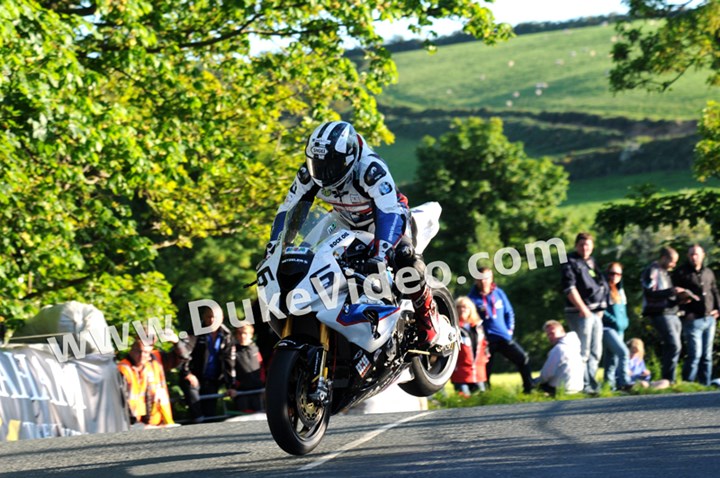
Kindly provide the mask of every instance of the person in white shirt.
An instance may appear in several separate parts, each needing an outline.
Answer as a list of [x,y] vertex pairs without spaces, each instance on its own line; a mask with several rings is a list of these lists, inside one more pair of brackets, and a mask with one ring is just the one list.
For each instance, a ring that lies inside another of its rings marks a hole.
[[584,380],[584,363],[582,359],[580,341],[575,332],[566,333],[562,325],[558,321],[550,320],[545,323],[543,328],[549,340],[553,347],[548,354],[547,359],[542,368],[540,377],[536,381],[540,388],[554,397],[558,389],[564,389],[565,393],[575,393],[583,390]]

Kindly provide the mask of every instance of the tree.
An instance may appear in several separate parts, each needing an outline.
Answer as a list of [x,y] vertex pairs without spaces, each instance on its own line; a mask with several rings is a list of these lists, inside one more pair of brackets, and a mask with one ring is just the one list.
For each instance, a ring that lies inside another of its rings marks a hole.
[[607,232],[622,234],[630,225],[637,225],[643,228],[651,228],[656,230],[662,225],[678,226],[686,222],[692,227],[699,223],[704,222],[710,225],[715,240],[720,240],[720,193],[712,190],[702,190],[697,192],[681,193],[666,195],[660,195],[656,193],[636,197],[629,203],[606,204],[596,215],[596,224]]
[[614,66],[610,73],[610,84],[613,91],[641,88],[653,91],[666,91],[689,69],[707,70],[709,74],[707,81],[709,85],[720,87],[720,3],[716,0],[705,0],[698,3],[690,2],[680,4],[666,0],[626,0],[630,7],[629,19],[618,23],[616,28],[621,39],[613,46],[612,57]]
[[[3,217],[0,223],[0,265],[1,315],[17,321],[48,301],[73,298],[80,291],[88,301],[102,300],[104,288],[115,277],[129,278],[135,291],[146,290],[159,279],[152,271],[158,249],[190,246],[196,237],[231,236],[251,242],[265,236],[281,191],[300,161],[302,139],[317,122],[345,115],[373,141],[392,139],[372,96],[396,77],[395,67],[373,24],[374,20],[409,19],[416,31],[440,17],[465,18],[465,30],[488,43],[510,36],[509,25],[496,25],[490,12],[471,0],[404,2],[392,0],[349,2],[326,0],[220,2],[209,0],[181,0],[170,2],[87,0],[0,0],[0,205]],[[354,40],[367,53],[361,66],[344,56],[344,44]],[[272,50],[256,54],[252,49],[262,40],[278,41]],[[166,299],[160,309],[171,307]]]
[[[713,0],[704,1],[689,9],[687,4],[675,5],[663,0],[631,0],[630,13],[633,20],[661,19],[662,23],[654,26],[639,21],[619,23],[618,29],[622,39],[613,48],[614,67],[610,75],[611,88],[615,91],[638,88],[654,91],[665,91],[687,71],[692,68],[708,70],[708,85],[720,87],[720,2]],[[715,240],[720,239],[720,193],[710,190],[702,190],[695,193],[684,193],[662,196],[651,193],[637,195],[631,203],[608,205],[598,212],[596,223],[608,231],[622,233],[629,224],[657,228],[662,224],[677,225],[686,220],[692,225],[704,221],[710,224]],[[715,101],[709,101],[703,112],[699,127],[701,141],[696,145],[694,171],[700,181],[720,176],[720,105]]]
[[709,178],[720,178],[720,103],[713,101],[708,101],[707,106],[703,112],[703,116],[699,125],[699,132],[702,139],[698,143],[695,150],[696,155],[694,165],[695,174],[699,180],[704,181]]
[[[486,121],[479,118],[452,121],[451,131],[438,138],[425,137],[418,151],[420,181],[424,192],[424,199],[438,201],[443,207],[441,234],[431,247],[455,270],[462,270],[472,254],[480,251],[471,249],[479,245],[482,251],[488,251],[488,245],[512,246],[523,250],[524,245],[537,239],[550,239],[561,230],[563,221],[556,208],[565,199],[568,182],[567,175],[561,167],[555,165],[548,159],[532,159],[527,157],[521,143],[512,143],[503,135],[503,123],[498,117]],[[475,236],[478,231],[483,231],[483,237]]]
[[240,319],[244,316],[242,305],[242,300],[252,296],[253,291],[245,286],[255,280],[255,265],[259,260],[258,252],[262,253],[264,249],[253,248],[253,244],[233,237],[211,237],[197,240],[191,249],[166,249],[160,252],[157,262],[158,269],[164,273],[166,278],[173,286],[170,295],[174,304],[178,306],[178,323],[184,330],[190,327],[189,310],[185,305],[190,301],[201,299],[212,299],[223,307],[229,302],[234,302]]

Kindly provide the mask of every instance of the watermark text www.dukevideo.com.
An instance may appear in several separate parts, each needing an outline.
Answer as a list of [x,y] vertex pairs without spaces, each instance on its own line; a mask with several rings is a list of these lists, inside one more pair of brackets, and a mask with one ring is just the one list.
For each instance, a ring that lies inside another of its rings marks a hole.
[[[87,356],[87,345],[103,354],[113,354],[115,350],[128,349],[130,337],[129,329],[132,324],[138,338],[145,344],[152,344],[156,337],[162,343],[175,335],[172,329],[172,316],[164,316],[165,323],[161,324],[158,318],[122,324],[120,333],[115,326],[109,326],[102,332],[91,330],[76,337],[71,334],[62,335],[62,347],[54,337],[47,340],[58,361],[64,362],[73,357],[79,359]],[[236,327],[261,321],[268,322],[271,318],[282,319],[295,315],[303,315],[310,312],[313,299],[309,291],[302,287],[296,288],[285,295],[284,307],[280,306],[281,294],[276,292],[268,297],[261,281],[258,288],[258,304],[254,309],[252,299],[243,299],[242,304],[245,320],[239,320],[235,302],[226,303],[228,321],[231,326]],[[363,277],[361,287],[356,281],[356,277],[340,278],[335,274],[318,274],[310,277],[310,284],[326,309],[336,309],[338,301],[347,299],[345,294],[340,294],[341,285],[347,283],[350,303],[358,303],[361,299],[360,291],[368,298],[380,300],[392,293],[391,279],[385,270]],[[188,304],[193,334],[200,335],[208,333],[218,326],[225,316],[220,305],[212,299],[194,300]],[[568,261],[564,243],[559,237],[525,244],[524,251],[529,271],[538,268],[537,252],[542,259],[542,268],[554,265],[552,251],[554,247],[560,265]],[[513,275],[521,269],[523,260],[521,253],[516,248],[506,247],[496,251],[492,258],[495,270],[502,275]],[[431,287],[446,286],[452,281],[452,273],[448,265],[440,260],[426,264],[425,279]],[[419,273],[411,266],[394,271],[394,285],[404,296],[418,291]],[[491,257],[488,252],[479,252],[468,258],[468,270],[472,279],[481,279],[481,261],[489,261]],[[202,323],[200,311],[205,306],[213,310],[213,323],[206,325]],[[467,277],[458,276],[454,279],[461,285],[467,283]],[[187,334],[181,331],[177,336],[183,340]],[[261,317],[255,317],[258,311]]]

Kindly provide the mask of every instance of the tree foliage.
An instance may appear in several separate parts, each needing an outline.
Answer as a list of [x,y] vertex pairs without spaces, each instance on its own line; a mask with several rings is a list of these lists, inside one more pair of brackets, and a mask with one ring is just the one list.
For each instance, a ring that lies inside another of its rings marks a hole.
[[702,181],[711,178],[720,178],[720,104],[716,101],[708,101],[698,128],[702,139],[696,146],[694,168],[697,178]]
[[637,225],[643,228],[651,228],[656,230],[662,225],[677,226],[687,221],[691,227],[701,222],[707,222],[712,229],[713,238],[720,241],[720,192],[712,190],[702,190],[694,193],[681,193],[669,195],[654,194],[637,197],[630,203],[607,204],[597,214],[595,223],[606,231],[621,234],[631,225]]
[[[555,165],[548,159],[532,159],[527,157],[521,143],[512,143],[503,135],[503,123],[498,117],[487,120],[470,118],[466,120],[454,120],[450,131],[438,139],[426,137],[418,151],[420,183],[426,199],[438,201],[443,207],[441,235],[433,244],[433,250],[442,251],[441,257],[453,267],[465,267],[470,256],[479,250],[493,253],[487,245],[513,246],[522,249],[525,244],[536,239],[550,239],[562,228],[563,221],[556,208],[565,199],[568,184],[567,175],[561,167]],[[497,238],[475,236],[480,231],[497,233]]]
[[239,240],[235,237],[212,237],[197,240],[191,249],[172,250],[168,249],[161,251],[157,263],[158,269],[164,273],[168,281],[174,285],[170,294],[173,301],[179,307],[178,316],[179,325],[184,329],[190,328],[189,309],[183,306],[190,301],[201,299],[212,299],[225,308],[227,302],[234,302],[239,318],[243,318],[242,300],[252,296],[251,290],[244,286],[255,281],[255,264],[259,261],[258,252],[264,251],[253,246],[252,240]]
[[[113,277],[129,279],[132,296],[148,291],[150,304],[157,299],[147,286],[157,283],[157,276],[147,275],[160,248],[192,245],[193,239],[219,235],[254,239],[265,234],[280,195],[300,159],[300,143],[315,123],[345,115],[373,141],[392,139],[372,96],[396,76],[394,65],[372,23],[379,19],[409,19],[416,30],[444,17],[463,17],[466,31],[490,43],[510,35],[509,26],[496,26],[489,10],[470,0],[408,2],[392,0],[349,2],[325,0],[219,2],[210,0],[146,1],[0,0],[0,209],[0,291],[0,314],[13,319],[26,316],[48,300],[70,299],[81,288],[89,301],[102,301],[104,287]],[[361,66],[352,62],[342,54],[347,41],[356,41],[367,53]],[[262,40],[276,41],[272,50],[256,54],[253,49]]]
[[706,70],[709,74],[707,81],[709,85],[720,87],[720,3],[716,0],[705,0],[688,8],[688,3],[680,4],[665,0],[629,0],[629,20],[616,24],[620,39],[613,47],[612,55],[614,66],[610,74],[611,90],[616,91],[638,88],[662,91],[666,90],[687,71],[693,69]]
[[[614,67],[610,76],[611,88],[616,91],[627,89],[641,88],[653,91],[665,91],[690,68],[708,71],[708,84],[715,87],[720,86],[720,1],[706,0],[688,9],[687,4],[676,5],[664,0],[630,0],[630,15],[635,19],[660,19],[660,25],[649,28],[646,22],[622,22],[618,27],[622,39],[615,46],[613,52]],[[704,190],[696,193],[684,193],[662,196],[651,192],[637,195],[630,204],[617,204],[605,206],[598,214],[596,220],[598,225],[608,231],[621,233],[631,224],[657,229],[661,225],[677,225],[687,220],[691,226],[703,221],[710,225],[715,239],[720,239],[720,193],[710,190]],[[699,124],[700,142],[696,145],[694,169],[697,177],[702,181],[712,177],[720,177],[720,105],[715,101],[708,101]]]

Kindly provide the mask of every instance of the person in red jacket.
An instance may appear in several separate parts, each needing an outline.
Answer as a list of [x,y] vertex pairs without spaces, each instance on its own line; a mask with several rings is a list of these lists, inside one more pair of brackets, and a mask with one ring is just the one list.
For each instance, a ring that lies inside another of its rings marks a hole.
[[477,391],[485,391],[485,383],[487,382],[486,365],[489,359],[488,348],[488,343],[485,337],[481,321],[476,308],[472,301],[467,297],[463,296],[456,299],[456,307],[458,312],[461,335],[461,346],[456,367],[451,377],[451,381],[458,393],[466,396]]

